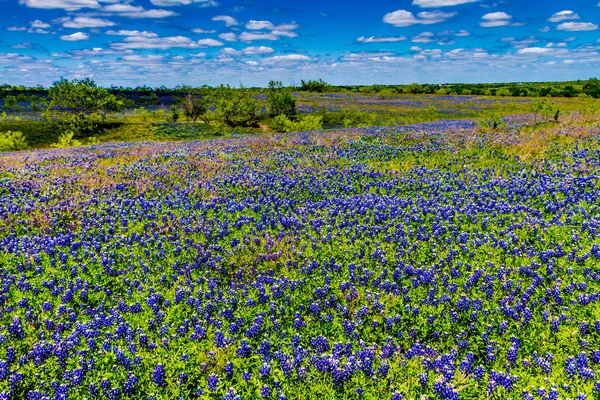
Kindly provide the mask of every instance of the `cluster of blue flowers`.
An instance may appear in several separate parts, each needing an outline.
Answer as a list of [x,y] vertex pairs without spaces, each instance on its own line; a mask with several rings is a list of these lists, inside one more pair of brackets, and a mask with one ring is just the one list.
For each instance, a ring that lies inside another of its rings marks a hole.
[[398,400],[406,398],[457,399],[463,398],[590,399],[600,394],[600,269],[600,192],[598,188],[600,157],[596,141],[582,141],[555,160],[524,161],[489,150],[489,143],[514,144],[518,137],[511,132],[495,138],[481,134],[468,152],[460,147],[477,134],[472,122],[445,122],[400,128],[370,128],[181,143],[110,144],[86,149],[30,152],[0,158],[0,399],[154,398],[256,399],[377,398]]

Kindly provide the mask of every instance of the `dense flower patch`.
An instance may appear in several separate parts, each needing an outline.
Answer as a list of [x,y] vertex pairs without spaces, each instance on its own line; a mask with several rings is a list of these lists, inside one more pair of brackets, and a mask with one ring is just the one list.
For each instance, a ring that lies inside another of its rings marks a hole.
[[[525,399],[592,398],[600,386],[600,264],[599,153],[595,139],[583,139],[557,159],[524,161],[497,151],[495,145],[513,146],[520,141],[518,133],[478,134],[472,123],[449,121],[415,127],[358,129],[199,142],[118,144],[0,156],[0,399],[130,398],[281,399],[384,398],[521,398]],[[588,138],[599,136],[598,128],[581,127]]]

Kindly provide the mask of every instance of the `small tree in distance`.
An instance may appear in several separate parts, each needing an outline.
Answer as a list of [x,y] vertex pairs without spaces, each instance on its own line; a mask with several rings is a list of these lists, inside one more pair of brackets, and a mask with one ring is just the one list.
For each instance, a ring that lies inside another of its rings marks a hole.
[[97,86],[95,82],[89,78],[68,80],[64,79],[54,82],[49,91],[50,101],[47,108],[42,114],[45,118],[58,124],[63,132],[70,132],[76,135],[88,136],[97,131],[101,124],[105,122],[110,113],[123,109],[123,103],[107,90]]
[[183,90],[185,94],[181,101],[182,108],[187,119],[193,121],[194,123],[199,119],[207,124],[211,122],[208,114],[209,108],[209,103],[206,95],[200,92],[199,90],[185,87]]
[[283,87],[282,82],[270,80],[266,93],[267,101],[267,111],[270,116],[275,117],[280,115],[284,115],[287,117],[293,117],[296,113],[296,103],[292,96],[291,89]]

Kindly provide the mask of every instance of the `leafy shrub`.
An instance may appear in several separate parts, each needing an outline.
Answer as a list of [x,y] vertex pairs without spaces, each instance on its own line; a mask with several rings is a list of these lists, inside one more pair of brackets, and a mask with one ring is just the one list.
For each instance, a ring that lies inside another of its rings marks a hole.
[[268,90],[266,91],[267,103],[267,111],[269,115],[274,117],[280,115],[284,115],[288,117],[293,117],[296,113],[296,103],[291,94],[291,89],[283,87],[282,83],[279,81],[270,81]]
[[26,149],[28,146],[25,137],[23,133],[19,131],[9,131],[0,133],[0,151],[17,151]]
[[505,120],[504,120],[500,117],[496,115],[494,115],[489,119],[480,121],[479,126],[482,130],[486,132],[493,131],[499,131],[505,129],[507,124]]
[[270,125],[270,128],[278,132],[292,132],[309,131],[318,130],[322,129],[323,125],[323,120],[322,116],[316,115],[308,115],[297,121],[293,121],[284,115],[280,115],[275,117]]
[[209,97],[215,108],[216,114],[223,119],[226,124],[230,126],[234,126],[246,124],[255,118],[258,106],[250,91],[242,86],[240,89],[234,89],[229,86],[221,85],[213,90]]
[[66,148],[71,147],[80,146],[83,144],[81,141],[74,139],[75,133],[72,131],[67,131],[59,137],[58,142],[51,145],[51,147],[58,148]]
[[70,132],[74,134],[89,135],[96,131],[110,113],[122,109],[123,103],[107,90],[97,86],[93,80],[88,78],[80,80],[76,79],[72,80],[61,79],[53,84],[49,91],[50,102],[48,107],[42,115],[48,120],[56,122],[65,134]]

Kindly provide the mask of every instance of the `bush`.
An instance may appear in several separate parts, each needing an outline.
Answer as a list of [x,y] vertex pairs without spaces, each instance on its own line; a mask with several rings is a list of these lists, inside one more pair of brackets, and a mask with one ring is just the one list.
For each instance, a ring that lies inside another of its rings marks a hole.
[[195,123],[199,119],[200,119],[207,124],[211,122],[208,115],[209,105],[208,101],[205,97],[191,91],[182,99],[181,103],[183,108],[184,114],[188,120],[190,120]]
[[6,152],[9,151],[17,151],[29,148],[23,133],[19,131],[8,131],[0,133],[0,151]]
[[479,124],[480,129],[485,132],[501,131],[505,128],[507,124],[505,120],[498,116],[494,115],[489,119],[480,121]]
[[66,134],[70,132],[74,134],[89,135],[97,131],[100,125],[105,122],[109,114],[122,109],[123,103],[107,90],[97,86],[93,80],[88,78],[80,80],[76,79],[70,81],[62,79],[54,83],[49,92],[50,102],[43,114],[45,118],[58,124],[62,131]]
[[84,145],[81,141],[74,139],[75,133],[71,131],[68,131],[63,134],[59,137],[58,142],[51,145],[51,147],[58,148],[65,148],[79,146]]
[[279,115],[273,119],[270,128],[278,132],[292,132],[309,131],[318,130],[322,129],[323,125],[323,120],[322,116],[318,115],[308,115],[301,119],[302,120],[294,121],[290,120],[287,116],[283,115]]
[[254,119],[257,112],[258,106],[250,91],[242,86],[238,89],[234,89],[229,86],[221,85],[213,90],[209,98],[214,105],[216,114],[223,119],[226,124],[230,126],[236,126],[246,124]]
[[296,103],[291,94],[291,89],[283,87],[282,83],[279,81],[270,81],[268,90],[266,91],[267,103],[267,111],[270,116],[274,117],[280,115],[284,115],[288,117],[293,117],[296,113]]

